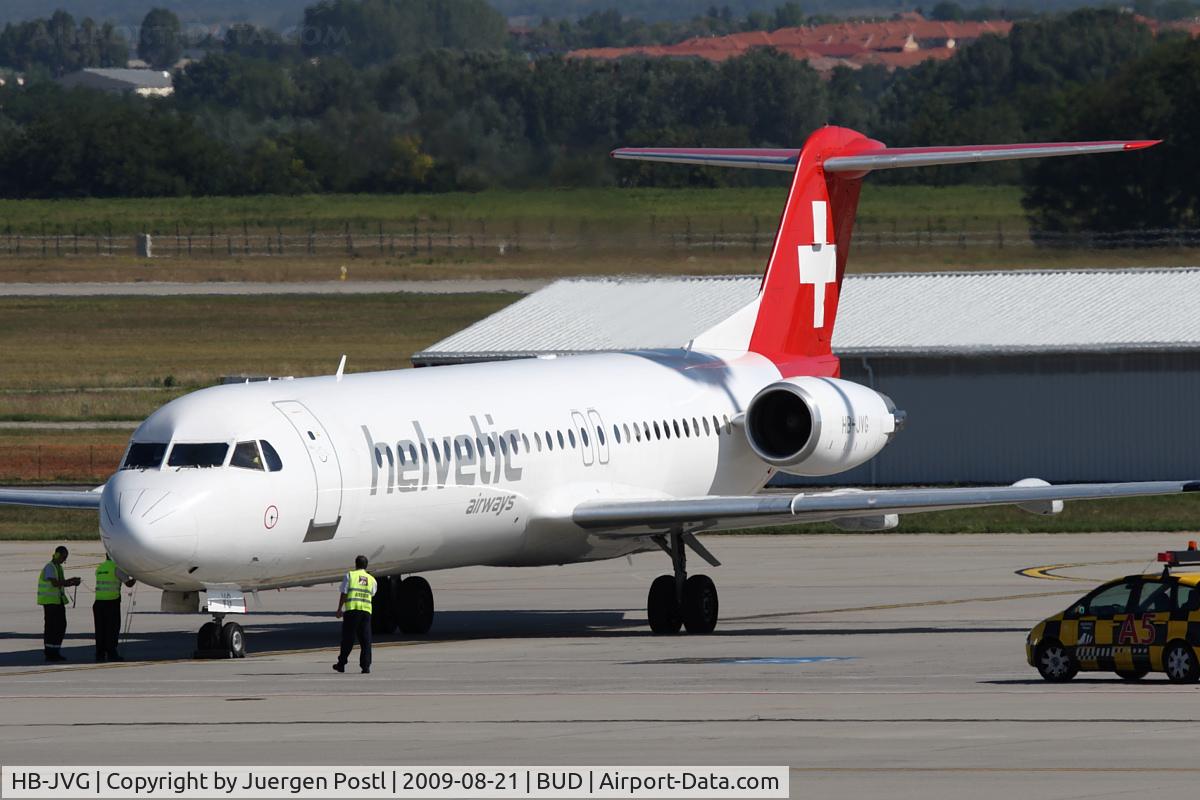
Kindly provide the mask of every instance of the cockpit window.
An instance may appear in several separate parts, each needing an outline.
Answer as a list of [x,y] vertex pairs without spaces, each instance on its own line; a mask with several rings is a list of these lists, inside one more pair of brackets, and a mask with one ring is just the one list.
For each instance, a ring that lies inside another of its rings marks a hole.
[[230,466],[252,470],[265,471],[262,459],[259,452],[257,443],[253,441],[237,442],[230,462]]
[[172,447],[168,460],[168,467],[200,468],[221,467],[229,448],[228,443],[177,443]]
[[121,469],[156,469],[160,467],[167,450],[167,443],[140,443],[136,442],[131,444],[127,455]]
[[269,471],[274,472],[282,471],[282,462],[276,450],[265,439],[260,442],[262,448],[262,452],[267,464]]

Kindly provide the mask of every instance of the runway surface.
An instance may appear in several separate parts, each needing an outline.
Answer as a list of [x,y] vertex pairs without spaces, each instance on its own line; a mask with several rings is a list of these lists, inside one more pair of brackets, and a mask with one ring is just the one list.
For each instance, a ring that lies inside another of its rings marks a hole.
[[279,295],[339,295],[408,293],[427,294],[511,293],[527,294],[542,288],[549,281],[529,279],[463,279],[459,280],[342,281],[284,283],[280,282],[134,282],[112,283],[90,282],[62,283],[0,283],[0,297],[192,296]]
[[[1026,631],[1102,580],[1150,568],[1155,552],[1184,545],[1180,534],[779,536],[707,537],[704,541],[725,564],[711,572],[721,592],[722,620],[714,636],[653,637],[644,626],[647,584],[668,566],[661,553],[599,564],[533,569],[466,569],[430,575],[439,609],[432,635],[415,641],[392,637],[377,645],[373,675],[333,673],[336,595],[333,586],[267,593],[246,621],[250,658],[223,662],[185,661],[201,618],[157,614],[158,592],[140,587],[123,665],[91,665],[91,583],[98,545],[74,545],[66,572],[86,580],[68,620],[68,666],[45,666],[40,655],[41,615],[35,604],[35,572],[48,559],[53,543],[0,543],[0,762],[11,764],[717,764],[787,764],[795,797],[1122,797],[1191,789],[1200,775],[1195,753],[1200,689],[1169,685],[1160,675],[1132,685],[1105,674],[1084,674],[1064,687],[1045,684],[1023,660]],[[1054,565],[1042,578],[1017,575],[1017,570]]]

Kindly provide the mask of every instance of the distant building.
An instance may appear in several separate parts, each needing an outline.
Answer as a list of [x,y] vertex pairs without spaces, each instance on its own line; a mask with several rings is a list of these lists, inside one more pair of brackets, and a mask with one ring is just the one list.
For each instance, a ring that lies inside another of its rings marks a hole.
[[[906,428],[875,460],[847,473],[813,481],[779,476],[782,482],[852,485],[901,485],[954,483],[1003,483],[1030,476],[1057,482],[1196,478],[1200,473],[1200,415],[1194,413],[1200,387],[1200,268],[847,275],[833,341],[845,378],[887,393],[908,415]],[[719,278],[593,279],[560,280],[414,355],[413,364],[424,366],[557,354],[684,347],[704,330],[754,300],[762,278],[752,275]]]
[[[886,22],[847,22],[738,33],[721,36],[696,37],[674,44],[580,49],[567,53],[567,57],[609,60],[632,56],[655,58],[698,58],[718,62],[743,55],[755,47],[772,47],[799,60],[807,60],[817,72],[828,73],[838,65],[858,69],[869,64],[879,64],[890,70],[910,67],[925,60],[943,60],[949,58],[961,47],[987,35],[1007,36],[1014,25],[1009,20],[951,22],[927,20],[918,13],[908,12]],[[1200,36],[1200,20],[1165,23],[1135,15],[1136,20],[1156,33],[1163,30],[1180,31],[1194,38]]]
[[59,78],[58,84],[68,88],[80,87],[115,93],[133,93],[147,97],[165,97],[173,94],[173,80],[170,72],[145,69],[113,68],[88,68]]
[[772,47],[797,59],[806,60],[819,72],[828,72],[838,65],[856,69],[868,64],[881,64],[890,70],[932,59],[942,60],[951,57],[957,48],[988,34],[1007,36],[1013,24],[1008,20],[953,22],[929,21],[913,12],[894,20],[883,22],[850,22],[739,33],[712,37],[696,37],[672,45],[582,49],[567,53],[572,58],[612,59],[630,56],[692,58],[719,61],[743,55],[753,48]]

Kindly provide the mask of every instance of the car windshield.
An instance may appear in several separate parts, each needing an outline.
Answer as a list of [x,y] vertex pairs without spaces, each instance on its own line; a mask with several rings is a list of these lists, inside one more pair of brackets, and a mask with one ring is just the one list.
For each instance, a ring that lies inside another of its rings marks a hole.
[[230,446],[226,443],[177,443],[172,447],[168,460],[168,466],[186,468],[203,468],[220,467],[224,461]]
[[1116,614],[1125,613],[1134,585],[1129,581],[1113,585],[1101,589],[1086,602],[1086,613],[1102,617],[1108,617]]
[[135,442],[130,445],[129,451],[120,469],[156,469],[161,466],[167,447],[167,443],[145,443]]
[[1138,614],[1167,612],[1171,610],[1171,585],[1158,581],[1148,581],[1142,585],[1137,611]]

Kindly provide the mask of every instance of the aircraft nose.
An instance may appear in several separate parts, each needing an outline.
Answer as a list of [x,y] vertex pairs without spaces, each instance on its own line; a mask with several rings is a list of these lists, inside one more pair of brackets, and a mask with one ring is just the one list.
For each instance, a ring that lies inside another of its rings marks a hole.
[[109,551],[122,568],[139,577],[178,570],[193,559],[198,543],[198,532],[196,519],[191,509],[184,506],[180,494],[166,489],[131,485],[115,480],[106,485],[102,498],[101,523],[102,538]]

